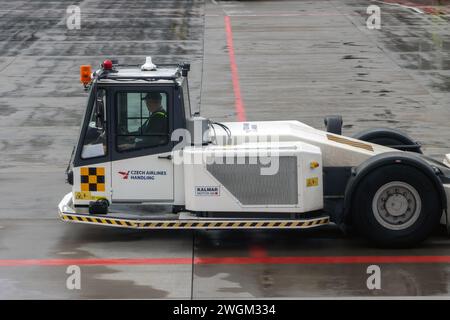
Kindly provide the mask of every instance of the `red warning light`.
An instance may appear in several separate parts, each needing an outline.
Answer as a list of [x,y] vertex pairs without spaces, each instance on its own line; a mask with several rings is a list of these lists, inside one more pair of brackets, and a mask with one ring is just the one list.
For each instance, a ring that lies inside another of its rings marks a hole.
[[102,65],[102,68],[105,70],[112,70],[113,65],[111,60],[105,60]]

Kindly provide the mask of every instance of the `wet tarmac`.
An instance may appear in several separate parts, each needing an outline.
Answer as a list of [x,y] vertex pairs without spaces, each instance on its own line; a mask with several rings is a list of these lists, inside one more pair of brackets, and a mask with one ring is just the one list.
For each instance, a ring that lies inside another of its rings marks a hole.
[[[350,135],[369,127],[394,127],[405,131],[424,145],[424,152],[439,160],[450,150],[450,81],[450,15],[448,5],[419,13],[409,8],[376,2],[382,13],[381,30],[368,30],[366,8],[372,1],[355,0],[309,1],[197,1],[193,0],[123,1],[2,1],[0,5],[0,257],[0,298],[226,298],[372,296],[449,296],[450,263],[425,262],[381,263],[381,290],[368,290],[366,283],[369,263],[283,263],[285,257],[398,256],[420,257],[450,256],[450,239],[441,228],[426,242],[417,248],[408,250],[382,250],[369,247],[364,241],[344,234],[334,227],[305,231],[194,231],[139,231],[66,224],[56,218],[56,204],[70,189],[64,180],[64,171],[77,136],[87,96],[79,82],[79,64],[98,65],[104,58],[113,57],[131,63],[139,63],[149,54],[156,63],[187,61],[192,62],[191,85],[193,105],[201,104],[201,113],[216,120],[236,120],[235,99],[224,18],[229,15],[243,106],[248,120],[297,119],[316,127],[323,127],[323,115],[340,114],[344,117],[344,134]],[[67,266],[79,263],[81,270],[81,290],[67,290]],[[66,10],[69,5],[79,5],[81,12],[81,30],[67,30]],[[138,263],[120,259],[148,259]],[[256,258],[257,262],[246,263],[246,258]]]

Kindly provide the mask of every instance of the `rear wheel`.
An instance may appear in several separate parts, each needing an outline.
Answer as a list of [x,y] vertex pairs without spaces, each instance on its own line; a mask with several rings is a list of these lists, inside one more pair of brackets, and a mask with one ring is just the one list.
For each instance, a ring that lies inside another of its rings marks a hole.
[[439,223],[440,217],[442,212],[440,198],[431,181],[425,174],[411,166],[403,165],[389,165],[377,169],[365,177],[358,186],[353,198],[352,220],[358,232],[376,245],[388,247],[405,247],[414,245],[424,240]]
[[412,140],[409,136],[402,132],[398,130],[387,128],[374,128],[372,129],[366,130],[358,133],[353,136],[353,138],[364,141],[385,146],[393,148],[399,150],[404,151],[408,151],[418,153],[422,153],[420,144]]

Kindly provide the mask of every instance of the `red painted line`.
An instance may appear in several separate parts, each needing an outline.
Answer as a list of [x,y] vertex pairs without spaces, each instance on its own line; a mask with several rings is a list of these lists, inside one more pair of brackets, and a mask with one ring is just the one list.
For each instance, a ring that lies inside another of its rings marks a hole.
[[324,256],[302,257],[275,257],[228,257],[198,258],[194,259],[196,264],[229,264],[233,265],[242,264],[299,264],[297,265],[306,264],[374,264],[378,263],[382,264],[403,263],[450,263],[450,256]]
[[[256,17],[295,17],[312,16],[316,17],[335,16],[360,16],[360,14],[356,13],[348,13],[344,14],[338,13],[269,13],[263,14],[265,13],[261,13],[259,14],[230,14],[229,17],[243,17],[247,18]],[[207,15],[210,16],[214,16],[212,15]]]
[[192,262],[192,258],[124,258],[96,259],[94,258],[88,259],[4,259],[0,260],[0,267],[40,266],[66,266],[70,265],[87,266],[92,266],[99,265],[103,266],[110,265],[189,265],[193,263],[197,265],[234,265],[257,264],[271,264],[275,265],[290,264],[297,265],[314,264],[319,265],[342,264],[395,264],[408,263],[412,264],[421,263],[450,263],[450,256],[311,256],[307,257],[303,256],[282,256],[278,257],[261,255],[263,256],[245,257],[211,257],[195,258]]
[[241,94],[239,81],[238,70],[235,57],[233,41],[233,36],[231,24],[229,15],[224,17],[225,24],[227,45],[228,49],[230,64],[231,74],[233,87],[235,98],[235,107],[238,121],[246,121],[245,109]]
[[121,258],[101,259],[97,259],[91,258],[93,259],[26,259],[4,260],[0,260],[0,266],[57,266],[80,265],[78,266],[87,265],[178,265],[192,264],[192,258]]

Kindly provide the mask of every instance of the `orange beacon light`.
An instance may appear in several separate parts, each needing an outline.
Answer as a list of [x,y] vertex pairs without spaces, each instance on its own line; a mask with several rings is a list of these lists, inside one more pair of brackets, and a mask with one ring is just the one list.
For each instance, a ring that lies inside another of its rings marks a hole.
[[91,81],[91,66],[89,65],[81,65],[80,68],[80,82],[86,87]]

